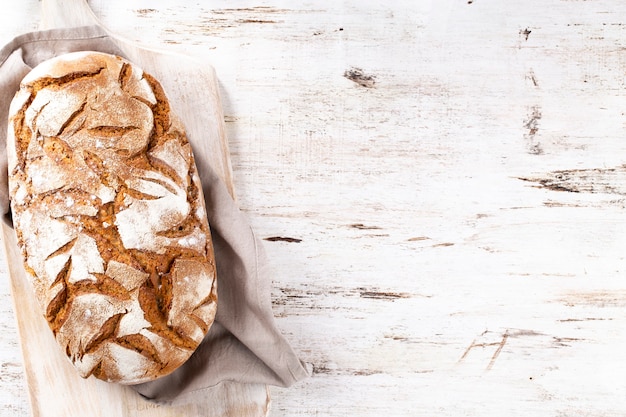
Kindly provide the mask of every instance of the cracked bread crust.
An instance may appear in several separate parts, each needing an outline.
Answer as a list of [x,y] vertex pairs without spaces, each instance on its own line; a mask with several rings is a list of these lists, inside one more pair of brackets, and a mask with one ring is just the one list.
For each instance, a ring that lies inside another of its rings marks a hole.
[[96,52],[77,52],[54,58],[39,65],[26,76],[11,104],[7,146],[11,203],[14,226],[26,269],[30,273],[35,293],[56,340],[81,375],[124,384],[143,383],[170,373],[187,360],[206,335],[214,319],[217,301],[215,263],[203,195],[192,152],[181,124],[170,109],[168,100],[156,79],[120,57]]

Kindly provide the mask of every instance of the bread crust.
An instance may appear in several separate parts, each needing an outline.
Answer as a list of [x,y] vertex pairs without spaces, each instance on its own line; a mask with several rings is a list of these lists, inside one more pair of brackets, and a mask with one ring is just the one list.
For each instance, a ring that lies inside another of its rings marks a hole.
[[59,56],[37,66],[23,80],[11,104],[7,145],[11,206],[14,226],[26,269],[30,273],[36,296],[57,342],[83,377],[93,376],[106,381],[128,384],[146,382],[170,373],[187,360],[206,335],[215,317],[217,301],[215,265],[211,238],[202,191],[191,148],[181,123],[171,111],[166,95],[157,80],[123,58],[98,52],[79,52]]

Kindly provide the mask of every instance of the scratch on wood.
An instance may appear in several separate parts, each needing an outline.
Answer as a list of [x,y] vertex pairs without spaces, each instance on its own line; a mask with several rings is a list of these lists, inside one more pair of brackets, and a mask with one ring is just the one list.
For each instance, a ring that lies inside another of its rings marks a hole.
[[495,344],[493,343],[476,343],[476,339],[473,339],[469,346],[466,349],[462,355],[457,362],[458,363],[462,362],[468,355],[471,350],[476,347],[482,347],[491,346]]
[[[476,338],[474,339],[464,352],[457,362],[460,363],[464,361],[467,357],[472,349],[480,347],[481,348],[495,346],[497,347],[495,351],[491,357],[489,363],[486,368],[487,371],[491,370],[503,349],[509,337],[509,330],[506,330],[503,334],[499,342],[488,342],[478,343]],[[484,331],[479,337],[484,337],[490,331]]]
[[508,332],[507,330],[503,335],[502,339],[497,349],[491,359],[486,369],[491,370],[496,361],[500,354],[509,337]]
[[532,82],[534,87],[538,87],[539,85],[538,81],[533,69],[531,68],[528,73],[526,77],[528,79]]
[[376,83],[375,76],[366,74],[361,68],[353,67],[344,72],[344,77],[350,80],[363,87],[368,88],[374,88]]
[[270,237],[264,238],[264,240],[274,242],[280,241],[285,242],[294,243],[298,243],[302,242],[302,239],[287,237],[277,236],[273,236],[275,237]]

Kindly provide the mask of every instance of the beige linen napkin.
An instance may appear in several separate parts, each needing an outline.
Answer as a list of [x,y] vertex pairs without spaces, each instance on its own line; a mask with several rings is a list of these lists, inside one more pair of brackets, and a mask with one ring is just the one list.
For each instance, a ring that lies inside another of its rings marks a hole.
[[[308,376],[307,370],[276,326],[271,308],[270,291],[271,280],[267,260],[260,242],[251,229],[245,214],[240,211],[225,184],[207,163],[207,154],[210,150],[206,138],[208,127],[215,128],[214,114],[189,111],[177,111],[184,124],[194,151],[203,188],[214,245],[218,278],[218,308],[215,322],[202,344],[186,363],[171,374],[154,381],[134,386],[141,395],[162,402],[173,400],[182,395],[208,388],[226,380],[244,383],[260,383],[286,387]],[[202,65],[188,58],[143,50],[137,55],[126,46],[124,50],[98,26],[32,32],[18,37],[0,50],[0,209],[10,223],[7,176],[6,135],[9,104],[19,86],[20,79],[41,61],[64,53],[87,50],[118,54],[134,62],[147,72],[159,77],[159,69],[175,60],[182,75],[176,80],[160,80],[174,105],[193,106],[193,99],[199,95],[189,89],[197,87],[185,83],[185,75],[193,77],[205,70]],[[143,56],[141,63],[128,56]]]

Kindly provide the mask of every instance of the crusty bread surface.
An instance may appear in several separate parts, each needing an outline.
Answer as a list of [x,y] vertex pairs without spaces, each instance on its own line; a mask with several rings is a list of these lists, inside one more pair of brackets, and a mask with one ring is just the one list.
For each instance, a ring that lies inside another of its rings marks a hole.
[[201,186],[190,145],[180,122],[173,113],[163,89],[156,79],[122,58],[97,52],[79,52],[56,57],[37,66],[24,79],[11,104],[7,144],[12,218],[25,266],[31,277],[36,297],[59,345],[83,377],[93,376],[106,381],[128,384],[146,382],[170,373],[187,360],[207,334],[215,316],[217,301],[215,267],[211,238]]

